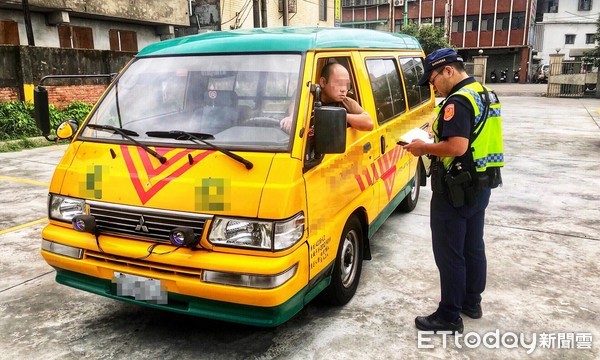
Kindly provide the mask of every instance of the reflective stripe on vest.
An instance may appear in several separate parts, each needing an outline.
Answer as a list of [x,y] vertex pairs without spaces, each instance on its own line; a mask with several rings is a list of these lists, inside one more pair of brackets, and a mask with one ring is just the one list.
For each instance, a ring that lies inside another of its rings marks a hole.
[[[481,131],[477,138],[471,146],[474,149],[473,156],[477,172],[485,172],[488,167],[500,167],[504,166],[502,127],[500,105],[499,101],[491,102],[486,122],[482,122],[482,117],[484,109],[484,96],[483,87],[479,82],[474,82],[463,87],[449,96],[462,96],[469,100],[474,110],[475,122],[473,132]],[[455,158],[452,157],[440,157],[446,170]],[[439,115],[434,122],[433,129],[437,130]],[[436,142],[440,141],[437,131],[434,132]],[[491,90],[486,88],[490,97],[495,97],[491,92]],[[441,105],[436,111],[441,111]]]

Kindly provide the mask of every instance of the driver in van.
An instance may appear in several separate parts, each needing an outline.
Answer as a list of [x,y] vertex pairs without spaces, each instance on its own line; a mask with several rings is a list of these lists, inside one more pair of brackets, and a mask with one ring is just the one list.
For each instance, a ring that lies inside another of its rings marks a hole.
[[[344,107],[347,112],[347,122],[349,126],[362,131],[369,131],[373,129],[374,123],[371,117],[356,101],[351,98],[347,97],[348,90],[350,82],[350,76],[348,70],[343,66],[337,63],[328,63],[323,67],[319,81],[321,89],[321,98],[322,106]],[[288,115],[280,121],[281,128],[287,133],[291,133],[292,115]],[[289,108],[289,113],[293,113],[294,104],[294,99]],[[312,135],[312,128],[308,135]]]

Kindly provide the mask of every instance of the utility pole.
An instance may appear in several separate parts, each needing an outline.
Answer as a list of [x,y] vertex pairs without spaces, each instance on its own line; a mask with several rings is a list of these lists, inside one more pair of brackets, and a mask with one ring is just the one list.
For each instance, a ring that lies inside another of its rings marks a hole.
[[408,0],[404,0],[404,3],[403,26],[406,26],[408,22]]
[[260,28],[260,11],[259,0],[252,0],[253,8],[253,22],[254,28]]
[[288,4],[288,0],[282,0],[283,6],[283,26],[288,26],[289,22]]
[[35,46],[35,44],[32,25],[30,12],[28,0],[24,0],[22,1],[24,13],[24,17],[26,32],[29,46]]
[[263,29],[268,27],[267,20],[267,0],[260,0],[261,8],[261,19]]

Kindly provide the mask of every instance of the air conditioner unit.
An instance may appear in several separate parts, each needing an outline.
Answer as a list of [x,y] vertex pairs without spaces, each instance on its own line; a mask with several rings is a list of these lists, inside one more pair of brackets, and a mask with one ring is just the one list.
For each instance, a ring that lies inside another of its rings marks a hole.
[[404,0],[394,0],[394,6],[403,6],[404,4]]

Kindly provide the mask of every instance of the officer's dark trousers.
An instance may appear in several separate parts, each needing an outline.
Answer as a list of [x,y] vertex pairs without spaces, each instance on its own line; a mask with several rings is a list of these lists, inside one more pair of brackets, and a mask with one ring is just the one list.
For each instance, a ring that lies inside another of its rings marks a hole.
[[484,188],[477,193],[475,205],[471,206],[466,205],[459,208],[454,208],[443,194],[433,194],[431,202],[431,213],[430,220],[434,257],[440,274],[441,292],[441,299],[437,312],[443,319],[453,322],[457,320],[463,304],[473,306],[481,303],[481,293],[485,290],[487,266],[483,236],[485,210],[488,204],[490,195],[490,188]]

